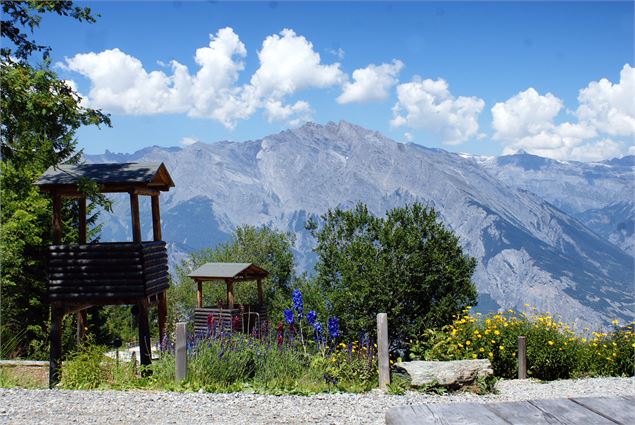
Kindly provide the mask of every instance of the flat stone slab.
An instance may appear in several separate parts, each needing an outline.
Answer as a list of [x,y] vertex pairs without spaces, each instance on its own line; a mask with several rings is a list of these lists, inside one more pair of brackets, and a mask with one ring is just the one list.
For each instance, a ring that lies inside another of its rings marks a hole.
[[488,359],[475,359],[473,360],[435,361],[420,361],[400,362],[394,365],[395,373],[402,375],[409,381],[411,386],[418,387],[434,385],[453,388],[457,388],[474,383],[479,378],[485,378],[493,375],[492,365]]
[[490,425],[515,424],[523,425],[544,424],[597,425],[635,424],[635,396],[620,396],[618,397],[587,397],[581,398],[517,401],[519,402],[485,403],[431,404],[404,406],[391,409],[386,413],[386,425],[438,424],[455,425],[486,424]]

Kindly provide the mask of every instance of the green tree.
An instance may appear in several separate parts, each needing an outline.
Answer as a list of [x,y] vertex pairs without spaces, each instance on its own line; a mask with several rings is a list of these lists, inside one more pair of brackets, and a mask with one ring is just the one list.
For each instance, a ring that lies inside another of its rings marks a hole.
[[344,331],[353,339],[363,332],[373,333],[376,327],[376,313],[388,312],[391,339],[403,341],[427,328],[436,328],[452,322],[453,315],[476,302],[476,290],[471,278],[475,268],[476,261],[463,253],[457,237],[442,224],[434,210],[417,203],[388,211],[385,218],[373,216],[365,205],[361,203],[351,210],[333,209],[322,215],[320,223],[311,220],[307,225],[317,240],[315,251],[318,255],[316,280],[333,306],[331,312],[339,317]]
[[[51,241],[51,200],[39,193],[33,183],[48,167],[64,163],[77,163],[82,153],[77,151],[75,135],[78,128],[85,125],[110,125],[109,117],[99,111],[81,106],[79,96],[50,69],[47,57],[50,47],[37,44],[27,34],[39,25],[42,14],[48,12],[71,16],[80,20],[93,21],[89,8],[74,8],[70,2],[32,1],[28,2],[3,2],[2,39],[3,45],[0,56],[0,133],[0,204],[0,253],[2,260],[0,278],[0,339],[8,339],[12,335],[22,335],[17,354],[24,353],[44,355],[48,312],[46,289],[45,248]],[[70,200],[64,203],[63,217],[67,230],[63,243],[77,242],[75,205]],[[44,58],[42,65],[35,67],[29,63],[34,52],[43,52]]]
[[[194,253],[176,268],[176,279],[178,283],[169,289],[168,296],[170,322],[191,316],[196,303],[196,284],[186,276],[189,272],[207,262],[246,262],[256,264],[269,272],[268,278],[264,280],[265,301],[271,313],[281,310],[281,306],[287,304],[295,281],[293,248],[294,242],[293,235],[274,230],[268,227],[257,227],[245,225],[236,228],[230,241],[222,244],[213,249],[209,248]],[[257,303],[257,290],[255,282],[240,282],[234,286],[236,301],[240,303]],[[226,286],[221,283],[211,282],[203,286],[205,305],[215,305],[217,300],[226,298]]]

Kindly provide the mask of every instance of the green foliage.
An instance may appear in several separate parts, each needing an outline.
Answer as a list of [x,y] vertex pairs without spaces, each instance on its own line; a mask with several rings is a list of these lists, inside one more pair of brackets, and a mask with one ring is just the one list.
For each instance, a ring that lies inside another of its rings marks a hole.
[[467,308],[462,316],[457,316],[453,323],[438,330],[428,330],[418,339],[410,342],[410,359],[451,360],[478,358],[490,358],[496,377],[513,378],[517,376],[517,345],[519,336],[526,336],[527,370],[529,376],[543,380],[565,379],[582,376],[632,376],[634,371],[635,338],[632,325],[617,329],[610,333],[593,332],[593,338],[589,339],[575,335],[567,324],[555,321],[550,314],[529,316],[510,310],[504,313],[491,314],[485,317],[469,315]]
[[[290,286],[294,277],[294,268],[292,248],[294,241],[292,235],[273,230],[267,227],[242,226],[235,229],[231,241],[220,245],[214,249],[206,249],[195,253],[176,268],[177,284],[172,285],[168,293],[169,311],[169,323],[191,317],[196,301],[196,284],[186,275],[192,270],[207,262],[248,262],[256,264],[269,272],[269,276],[263,282],[265,293],[265,302],[272,312],[276,311],[276,307],[287,299],[290,293]],[[234,286],[236,303],[257,304],[257,291],[255,282],[241,282]],[[218,300],[226,301],[226,286],[218,282],[211,282],[203,285],[204,305],[216,305]]]
[[[80,160],[81,152],[76,152],[75,131],[85,125],[111,124],[109,118],[97,110],[81,107],[78,95],[50,69],[48,61],[36,69],[28,63],[29,56],[36,51],[47,53],[51,48],[36,43],[26,35],[39,25],[42,14],[49,12],[82,20],[93,21],[89,8],[74,8],[70,2],[32,1],[28,2],[2,2],[3,16],[1,32],[3,44],[0,60],[0,204],[0,254],[2,258],[2,272],[0,279],[2,294],[2,307],[0,311],[1,337],[6,339],[23,331],[27,332],[13,351],[13,355],[29,354],[42,357],[48,319],[48,310],[46,301],[45,248],[51,241],[51,200],[39,193],[33,183],[48,167],[64,163],[75,163]],[[77,206],[68,200],[63,207],[62,216],[66,230],[63,243],[77,242]],[[87,183],[83,186],[90,190],[91,185]],[[88,222],[94,224],[94,216]]]
[[106,347],[92,344],[91,340],[87,340],[77,351],[68,356],[67,360],[63,363],[61,383],[61,388],[72,389],[93,389],[103,387],[109,380],[111,376],[112,364],[113,360],[108,358],[104,354],[108,351]]
[[426,328],[439,327],[451,322],[453,314],[476,301],[476,290],[471,278],[475,265],[475,260],[466,256],[462,251],[457,237],[441,223],[434,209],[415,204],[387,211],[385,219],[373,216],[365,205],[359,204],[352,210],[331,209],[321,217],[321,223],[309,222],[307,226],[318,240],[315,250],[319,257],[317,265],[317,283],[332,304],[332,313],[342,319],[344,331],[351,337],[365,331],[374,332],[377,312],[387,312],[391,319],[389,333],[394,340],[404,340]]
[[26,60],[35,52],[42,52],[46,59],[49,55],[51,48],[45,45],[40,45],[34,40],[29,38],[26,32],[32,32],[39,26],[43,13],[54,13],[61,16],[69,16],[79,21],[96,22],[89,7],[73,7],[72,1],[50,0],[38,0],[22,1],[15,0],[11,1],[2,1],[3,18],[9,19],[2,19],[0,29],[2,38],[9,41],[16,48],[15,53],[3,43],[1,54],[7,57],[13,53],[19,60]]

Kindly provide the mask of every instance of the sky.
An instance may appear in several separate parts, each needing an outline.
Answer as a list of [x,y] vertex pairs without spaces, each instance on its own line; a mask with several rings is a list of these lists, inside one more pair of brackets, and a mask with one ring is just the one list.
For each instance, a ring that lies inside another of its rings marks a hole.
[[79,23],[69,18],[46,16],[34,37],[52,47],[53,68],[81,94],[84,104],[111,113],[113,128],[82,128],[78,134],[79,145],[88,153],[132,152],[150,145],[175,146],[201,142],[258,139],[308,121],[320,123],[344,120],[381,132],[394,140],[478,155],[510,154],[521,150],[555,159],[593,161],[635,153],[635,79],[633,2],[467,2],[254,2],[111,2],[82,3],[101,15],[95,24]]

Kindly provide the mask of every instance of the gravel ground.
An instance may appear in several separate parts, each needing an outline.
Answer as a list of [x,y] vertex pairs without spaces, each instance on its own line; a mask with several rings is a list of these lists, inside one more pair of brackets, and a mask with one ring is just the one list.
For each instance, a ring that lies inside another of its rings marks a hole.
[[148,391],[83,391],[0,389],[0,423],[21,424],[57,424],[78,423],[111,424],[134,423],[170,424],[320,424],[384,424],[385,413],[389,408],[408,404],[470,402],[491,402],[583,396],[635,395],[635,378],[596,378],[542,383],[527,380],[500,381],[497,385],[498,394],[478,396],[472,394],[432,395],[411,392],[404,395],[386,395],[376,391],[365,394],[325,394],[310,396],[270,396],[240,393],[223,394],[154,392]]

